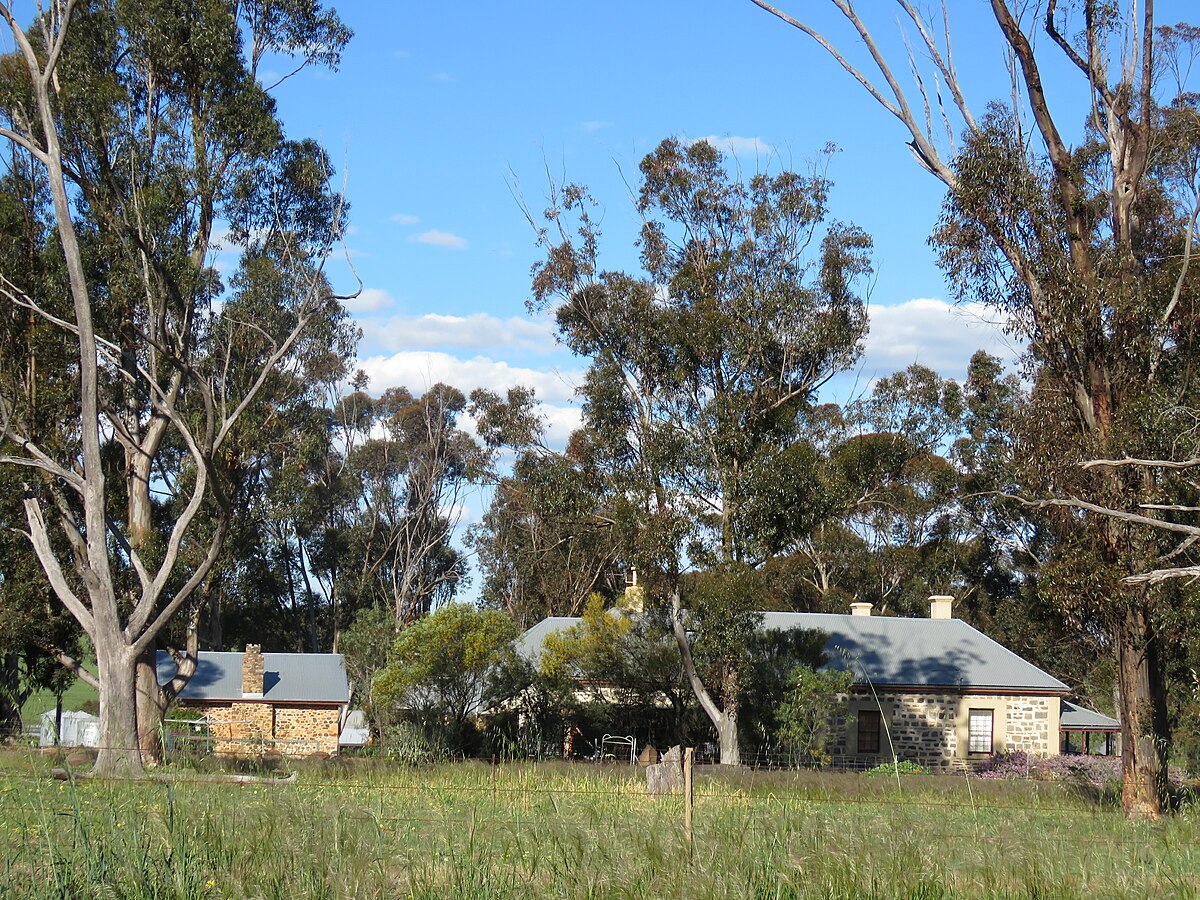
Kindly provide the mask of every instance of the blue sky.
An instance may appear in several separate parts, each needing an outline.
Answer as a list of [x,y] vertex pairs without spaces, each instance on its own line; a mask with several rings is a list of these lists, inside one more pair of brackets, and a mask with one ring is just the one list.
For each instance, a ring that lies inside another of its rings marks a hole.
[[[872,330],[858,383],[918,361],[960,378],[971,352],[981,346],[1007,354],[1004,339],[973,307],[950,309],[942,277],[926,241],[942,203],[940,185],[911,161],[902,129],[809,40],[746,1],[473,2],[455,4],[349,2],[337,8],[356,33],[339,72],[305,71],[276,91],[288,133],[319,138],[340,168],[352,206],[349,250],[365,291],[351,306],[364,328],[361,361],[377,391],[401,382],[416,390],[442,379],[464,387],[532,383],[550,407],[551,431],[560,439],[577,419],[569,401],[583,364],[555,345],[551,321],[526,314],[530,266],[538,258],[533,235],[513,195],[519,191],[534,209],[542,208],[548,175],[586,183],[604,206],[602,260],[610,268],[633,266],[635,220],[625,179],[635,182],[639,159],[666,136],[719,138],[748,173],[763,166],[803,168],[828,141],[842,148],[831,164],[833,217],[858,223],[875,237],[876,284],[871,296]],[[959,3],[955,51],[978,106],[1005,91],[1006,73],[991,36],[996,27],[983,3]],[[846,27],[823,4],[803,3],[833,36],[846,36]],[[879,37],[900,50],[898,21],[891,7],[878,17]],[[339,286],[349,281],[344,265],[333,266]]]

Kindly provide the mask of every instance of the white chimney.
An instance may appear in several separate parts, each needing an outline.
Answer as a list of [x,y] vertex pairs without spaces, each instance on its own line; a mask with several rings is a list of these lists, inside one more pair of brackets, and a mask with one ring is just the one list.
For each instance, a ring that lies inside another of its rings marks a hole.
[[851,604],[851,615],[856,616],[871,617],[872,604],[868,602],[855,602]]
[[953,618],[952,613],[952,605],[954,601],[954,597],[950,595],[934,595],[929,597],[930,605],[930,619],[936,619],[947,620]]

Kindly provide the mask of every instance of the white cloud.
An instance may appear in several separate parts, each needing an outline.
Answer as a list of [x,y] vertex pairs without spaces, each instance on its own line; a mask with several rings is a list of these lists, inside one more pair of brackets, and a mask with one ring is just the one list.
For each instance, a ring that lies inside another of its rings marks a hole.
[[547,352],[558,350],[553,323],[548,320],[535,320],[524,317],[512,317],[502,320],[490,314],[480,312],[465,316],[427,314],[419,316],[396,315],[378,324],[363,323],[365,337],[372,347],[391,351],[428,349],[434,347],[457,347],[473,349],[487,349],[499,347]]
[[983,349],[1011,365],[1021,350],[1010,337],[1005,335],[994,313],[978,302],[953,305],[940,300],[921,298],[890,306],[875,306],[870,309],[870,332],[867,338],[864,357],[858,368],[867,379],[890,374],[916,362],[932,368],[944,377],[964,378],[970,358],[976,350]]
[[579,128],[586,133],[593,134],[611,127],[612,123],[608,121],[598,120],[589,120],[581,123]]
[[482,356],[465,359],[442,352],[418,351],[401,351],[388,356],[376,355],[359,361],[359,365],[371,379],[370,389],[373,395],[395,386],[404,386],[415,392],[420,392],[439,382],[450,384],[468,393],[479,386],[500,392],[517,385],[532,386],[540,399],[552,404],[565,404],[571,401],[576,386],[582,379],[582,373],[539,370],[514,366],[504,361]]
[[390,216],[389,221],[400,225],[409,226],[418,224],[421,220],[418,216],[405,213],[398,213]]
[[775,148],[758,137],[748,137],[729,135],[719,136],[713,135],[687,140],[689,144],[705,141],[719,149],[735,156],[752,156],[759,157],[774,156],[776,152]]
[[429,77],[431,81],[443,83],[454,83],[458,80],[448,73],[443,71],[444,72],[438,72]]
[[465,249],[468,243],[466,239],[458,235],[437,229],[431,229],[415,235],[409,239],[419,243],[453,249]]
[[459,528],[472,524],[480,519],[480,511],[476,505],[461,503],[446,506],[439,509],[439,513],[449,521]]
[[544,404],[541,411],[545,417],[545,432],[544,441],[548,447],[561,449],[565,447],[570,434],[582,426],[582,409],[577,406],[568,406]]
[[360,315],[376,312],[394,306],[396,301],[386,290],[374,288],[363,288],[357,296],[344,302],[345,307],[351,314]]

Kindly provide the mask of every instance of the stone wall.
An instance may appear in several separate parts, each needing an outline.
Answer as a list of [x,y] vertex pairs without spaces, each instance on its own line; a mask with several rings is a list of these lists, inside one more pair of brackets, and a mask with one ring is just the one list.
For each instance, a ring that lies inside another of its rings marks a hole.
[[[972,769],[991,755],[969,752],[969,717],[971,709],[990,709],[993,714],[993,753],[1021,750],[1040,757],[1050,755],[1058,750],[1059,697],[933,692],[880,692],[878,696],[854,694],[842,698],[847,710],[831,718],[830,740],[827,750],[835,765],[851,768],[867,768],[892,761],[892,755],[935,771]],[[859,753],[857,745],[857,715],[862,710],[879,710],[882,718],[879,753]]]
[[289,707],[275,708],[275,730],[276,748],[285,755],[299,756],[319,752],[333,755],[337,753],[339,732],[339,709],[327,707]]
[[214,752],[223,755],[252,756],[260,755],[269,748],[273,739],[274,725],[273,709],[268,703],[233,703],[207,706],[202,707],[209,721],[209,732],[214,740]]
[[206,714],[213,743],[213,752],[220,755],[255,756],[268,752],[276,752],[286,756],[305,756],[318,752],[335,755],[338,749],[340,715],[338,707],[289,705],[279,706],[261,702],[235,702],[224,704],[206,704],[196,708]]
[[1036,756],[1046,756],[1057,754],[1060,748],[1059,723],[1061,713],[1059,697],[1030,696],[1009,698],[1006,718],[1007,746],[1009,750],[1020,750]]

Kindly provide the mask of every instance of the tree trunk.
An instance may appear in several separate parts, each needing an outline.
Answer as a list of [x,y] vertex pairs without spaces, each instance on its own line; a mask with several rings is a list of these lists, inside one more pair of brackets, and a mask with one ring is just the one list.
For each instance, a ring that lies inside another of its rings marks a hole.
[[162,763],[162,723],[166,710],[166,698],[157,678],[156,659],[157,653],[152,647],[138,659],[136,679],[136,707],[138,734],[138,744],[144,765],[152,767]]
[[135,691],[136,677],[136,660],[117,634],[105,640],[97,639],[95,643],[100,691],[100,706],[101,728],[99,751],[94,769],[95,774],[105,776],[140,777],[143,772],[138,740]]
[[19,655],[15,653],[7,653],[0,657],[0,729],[20,731],[21,725],[20,711],[23,700],[20,688],[20,676]]
[[1122,801],[1126,815],[1133,818],[1156,819],[1161,815],[1166,786],[1165,777],[1164,744],[1157,735],[1166,734],[1165,692],[1162,685],[1157,646],[1144,604],[1138,602],[1129,607],[1116,632],[1123,768]]
[[722,765],[740,766],[740,747],[738,729],[740,685],[740,673],[737,666],[731,664],[727,669],[723,680],[724,710],[721,721],[716,723],[721,749],[720,761]]
[[732,687],[735,692],[727,695],[725,710],[718,707],[696,670],[690,647],[690,641],[682,620],[682,606],[678,586],[672,590],[672,629],[681,655],[686,676],[695,696],[716,730],[720,744],[720,761],[722,765],[740,766],[740,752],[737,727],[737,672],[732,671],[726,675],[725,684],[727,691]]
[[176,670],[170,681],[164,684],[159,682],[157,668],[157,651],[152,644],[137,661],[136,695],[138,731],[138,742],[144,764],[152,766],[160,764],[163,758],[162,734],[165,717],[172,703],[194,676],[198,663],[199,623],[202,610],[198,605],[190,611],[186,628],[186,644],[183,653],[168,646],[168,652],[175,662]]
[[740,750],[736,710],[728,711],[714,722],[718,734],[720,749],[720,764],[730,766],[740,766]]

